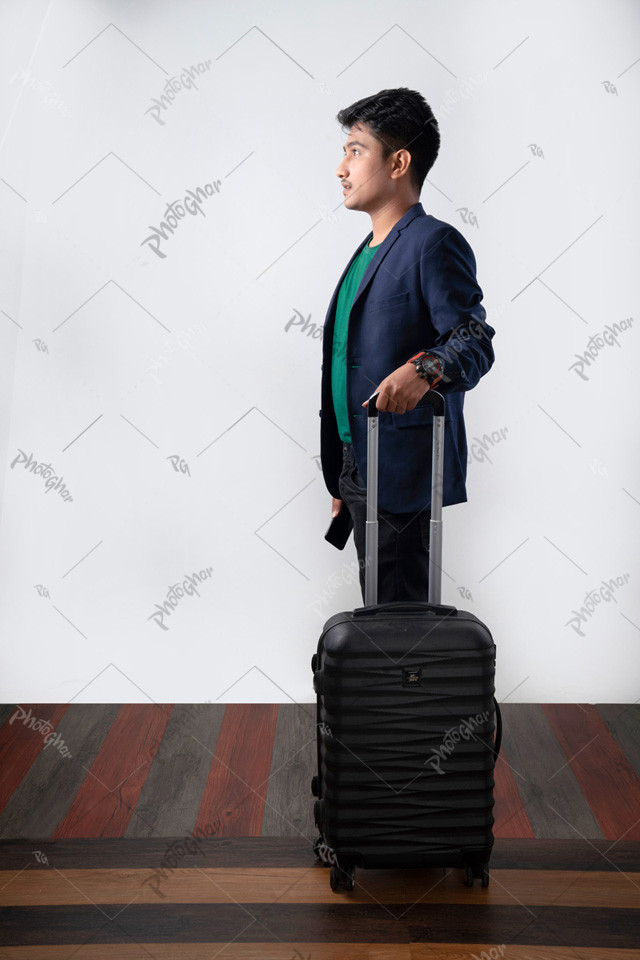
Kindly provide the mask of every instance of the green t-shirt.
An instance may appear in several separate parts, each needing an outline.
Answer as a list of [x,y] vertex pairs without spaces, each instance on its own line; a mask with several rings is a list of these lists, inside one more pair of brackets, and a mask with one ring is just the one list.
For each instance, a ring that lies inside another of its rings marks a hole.
[[380,245],[373,247],[366,245],[352,263],[342,283],[337,297],[336,312],[333,336],[331,377],[333,402],[340,439],[344,442],[352,442],[349,420],[346,391],[347,366],[346,355],[349,316],[352,304],[366,270]]

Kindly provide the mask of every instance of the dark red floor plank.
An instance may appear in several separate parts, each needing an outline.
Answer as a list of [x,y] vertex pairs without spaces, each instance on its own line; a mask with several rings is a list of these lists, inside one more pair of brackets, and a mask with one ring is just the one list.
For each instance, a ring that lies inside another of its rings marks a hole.
[[[45,746],[45,737],[47,733],[55,732],[69,705],[43,704],[22,704],[15,707],[0,729],[0,812],[4,809],[11,796],[22,781],[32,764]],[[33,729],[34,722],[49,723],[44,731]],[[47,746],[48,751],[59,749],[55,744]]]
[[599,824],[606,839],[615,840],[622,838],[628,841],[640,840],[640,781],[598,710],[593,705],[565,704],[543,704],[547,717]]
[[194,832],[224,837],[237,836],[260,836],[278,713],[278,704],[227,704],[199,811]]
[[494,816],[495,820],[493,831],[495,837],[524,838],[533,838],[534,834],[525,807],[524,803],[517,786],[517,776],[509,765],[509,760],[503,743],[500,754],[495,764],[494,773],[495,786],[494,791]]
[[54,831],[53,838],[110,837],[123,836],[133,812],[173,707],[169,705],[125,704],[120,710],[68,811]]

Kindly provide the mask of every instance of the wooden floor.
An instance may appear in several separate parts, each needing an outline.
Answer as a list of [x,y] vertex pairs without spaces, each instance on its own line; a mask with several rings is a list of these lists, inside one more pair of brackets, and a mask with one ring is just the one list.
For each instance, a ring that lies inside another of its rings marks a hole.
[[[494,847],[489,888],[464,886],[461,870],[357,870],[355,891],[331,893],[327,868],[316,861],[311,846],[315,835],[310,787],[315,761],[315,705],[254,705],[25,705],[0,707],[0,958],[114,958],[292,960],[436,960],[498,960],[640,959],[640,705],[503,704],[504,748],[496,769]],[[47,746],[33,719],[49,723],[58,736]]]

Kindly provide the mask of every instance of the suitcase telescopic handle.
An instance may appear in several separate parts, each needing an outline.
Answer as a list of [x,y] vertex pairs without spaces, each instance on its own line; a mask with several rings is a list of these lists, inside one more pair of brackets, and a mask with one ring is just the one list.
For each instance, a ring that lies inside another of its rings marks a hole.
[[[434,605],[440,605],[441,596],[443,465],[445,399],[439,392],[429,389],[417,406],[432,405],[434,414],[432,460],[432,481],[430,519],[428,603]],[[377,606],[378,590],[378,417],[377,400],[379,390],[369,398],[367,404],[367,510],[365,528],[366,532],[365,607]]]

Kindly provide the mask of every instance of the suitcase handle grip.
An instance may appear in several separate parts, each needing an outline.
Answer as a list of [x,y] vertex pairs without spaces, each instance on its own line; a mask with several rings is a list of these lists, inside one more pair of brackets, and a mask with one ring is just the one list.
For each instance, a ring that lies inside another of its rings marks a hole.
[[[434,409],[434,416],[444,416],[445,408],[445,402],[444,398],[441,394],[434,390],[429,389],[415,406],[420,407],[432,405]],[[367,405],[367,417],[377,417],[379,413],[376,404],[379,390],[369,398]]]
[[421,612],[432,612],[442,616],[452,615],[457,615],[457,608],[452,606],[439,604],[434,604],[422,601],[392,601],[392,602],[360,607],[353,610],[353,616],[357,616],[374,615],[380,612],[397,612],[402,613]]

